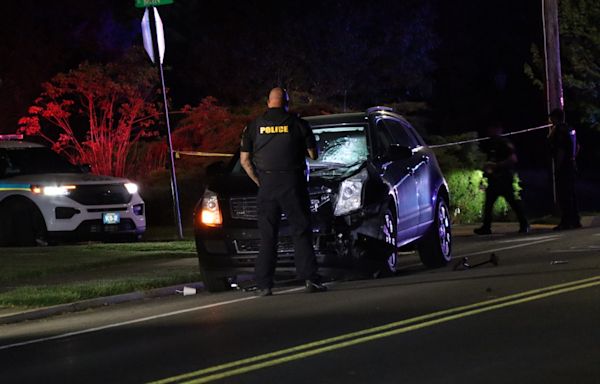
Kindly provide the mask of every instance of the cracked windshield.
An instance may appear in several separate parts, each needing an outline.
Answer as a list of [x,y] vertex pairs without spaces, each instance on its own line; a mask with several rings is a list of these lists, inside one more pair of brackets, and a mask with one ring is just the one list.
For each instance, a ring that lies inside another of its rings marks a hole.
[[364,127],[360,126],[354,127],[340,127],[318,128],[313,129],[317,144],[319,156],[317,160],[309,160],[309,166],[312,173],[317,173],[343,171],[347,171],[347,169],[362,164],[367,158],[368,152]]

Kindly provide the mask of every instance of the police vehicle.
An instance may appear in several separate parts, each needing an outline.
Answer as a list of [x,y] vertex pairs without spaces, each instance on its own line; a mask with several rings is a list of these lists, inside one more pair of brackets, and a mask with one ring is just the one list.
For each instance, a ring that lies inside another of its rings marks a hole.
[[66,240],[102,240],[106,239],[137,240],[146,229],[145,210],[144,202],[138,193],[137,185],[126,179],[90,174],[82,167],[75,166],[49,148],[39,144],[23,141],[21,135],[0,135],[0,246],[25,245],[44,245],[50,242]]
[[[444,266],[451,258],[452,239],[449,211],[449,190],[434,153],[405,118],[386,107],[375,107],[363,112],[306,117],[316,137],[319,156],[317,160],[308,162],[309,191],[312,216],[314,249],[322,271],[327,268],[364,267],[369,273],[386,274],[396,272],[398,251],[404,248],[417,247],[422,262],[429,267]],[[195,238],[201,270],[207,290],[217,291],[227,287],[225,278],[252,271],[259,249],[257,188],[240,165],[238,157],[217,172],[218,165],[210,171],[214,174],[195,210]],[[277,271],[294,270],[294,248],[291,234],[284,216],[280,226]]]

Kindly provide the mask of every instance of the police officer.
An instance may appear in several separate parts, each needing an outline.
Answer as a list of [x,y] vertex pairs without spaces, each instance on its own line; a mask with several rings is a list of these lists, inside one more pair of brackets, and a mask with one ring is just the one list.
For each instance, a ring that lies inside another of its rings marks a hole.
[[517,161],[517,157],[514,146],[510,141],[501,136],[502,132],[502,127],[499,122],[495,122],[488,129],[488,134],[490,138],[484,150],[487,154],[488,158],[488,162],[484,165],[484,175],[488,181],[488,185],[486,189],[483,218],[483,224],[480,228],[476,228],[473,232],[479,235],[491,234],[491,227],[493,206],[498,197],[502,196],[509,204],[517,216],[520,224],[519,233],[525,233],[529,232],[530,228],[520,201],[515,198],[515,192],[513,187],[514,171]]
[[306,156],[317,159],[316,142],[311,129],[307,122],[288,112],[288,95],[284,89],[277,87],[270,91],[267,104],[268,110],[245,128],[242,138],[240,157],[241,164],[250,178],[259,186],[258,197],[258,225],[261,237],[259,254],[255,266],[255,272],[259,296],[271,296],[276,262],[279,226],[282,212],[286,214],[291,228],[295,251],[295,264],[298,277],[305,281],[306,292],[316,292],[325,291],[326,287],[321,284],[317,271],[317,264],[312,243],[312,227],[310,221],[310,202],[305,174]]
[[577,205],[575,193],[576,163],[575,159],[578,149],[575,130],[564,122],[564,113],[562,109],[554,109],[549,116],[549,120],[552,125],[548,137],[554,161],[556,188],[558,204],[561,214],[561,221],[553,230],[573,229],[581,227],[580,218]]

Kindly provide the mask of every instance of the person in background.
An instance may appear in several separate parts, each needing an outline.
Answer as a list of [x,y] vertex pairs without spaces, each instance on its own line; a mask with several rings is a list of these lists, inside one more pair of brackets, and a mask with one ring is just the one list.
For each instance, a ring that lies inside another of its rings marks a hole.
[[501,195],[506,200],[516,214],[520,224],[519,233],[529,233],[530,227],[527,220],[520,200],[516,199],[513,184],[515,168],[518,160],[514,145],[507,139],[501,135],[503,131],[502,126],[498,121],[488,126],[487,133],[490,138],[486,143],[484,150],[487,155],[487,161],[483,168],[484,175],[487,179],[488,183],[485,193],[485,200],[483,214],[483,223],[481,227],[475,229],[474,233],[480,235],[492,234],[491,230],[493,207],[495,202]]
[[552,125],[548,137],[554,163],[554,167],[555,185],[558,205],[561,215],[561,221],[553,230],[560,230],[581,228],[580,215],[579,215],[575,191],[576,169],[576,157],[578,150],[578,146],[575,129],[566,123],[563,109],[556,108],[549,114],[549,120]]

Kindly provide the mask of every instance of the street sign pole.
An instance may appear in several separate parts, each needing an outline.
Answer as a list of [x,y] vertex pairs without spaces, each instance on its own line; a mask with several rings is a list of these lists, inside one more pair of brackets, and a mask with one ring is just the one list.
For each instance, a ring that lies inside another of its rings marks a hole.
[[[168,103],[165,84],[163,66],[164,50],[165,52],[164,35],[162,23],[159,16],[155,7],[147,8],[142,23],[143,36],[146,40],[149,36],[151,41],[144,40],[145,47],[152,61],[156,60],[161,82],[167,130],[167,138],[171,180],[171,188],[173,204],[173,208],[179,239],[183,239],[183,233],[178,189],[175,166],[175,158],[172,146],[172,142]],[[147,20],[150,31],[143,25]],[[168,1],[163,4],[168,4]]]

